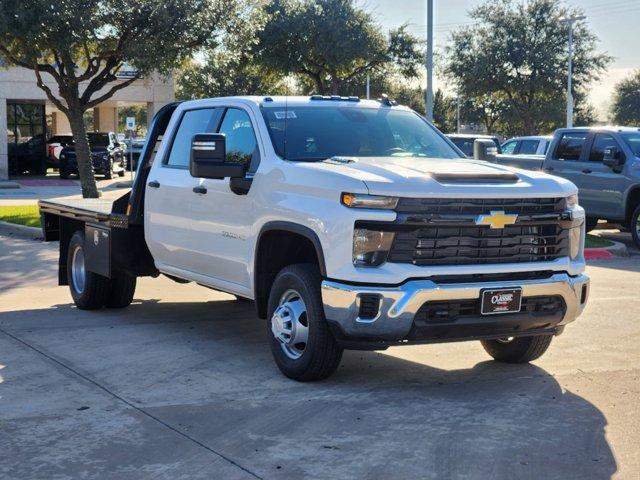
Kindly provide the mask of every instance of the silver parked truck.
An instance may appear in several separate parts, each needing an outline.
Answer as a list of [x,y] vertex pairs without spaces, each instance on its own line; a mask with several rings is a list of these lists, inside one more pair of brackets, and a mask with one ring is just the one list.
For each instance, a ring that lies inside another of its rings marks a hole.
[[353,97],[315,96],[307,97],[226,97],[171,104],[157,112],[140,157],[132,190],[116,200],[41,200],[45,239],[60,241],[59,284],[66,285],[79,309],[124,308],[132,302],[138,277],[163,275],[178,282],[192,282],[255,302],[257,328],[263,328],[277,366],[287,377],[302,381],[325,379],[337,369],[344,349],[384,350],[390,346],[455,341],[479,341],[496,361],[516,363],[533,361],[544,353],[555,337],[582,313],[588,299],[589,279],[584,273],[584,211],[578,204],[577,188],[570,181],[540,172],[523,171],[466,158],[454,144],[417,113],[390,100],[368,101]]

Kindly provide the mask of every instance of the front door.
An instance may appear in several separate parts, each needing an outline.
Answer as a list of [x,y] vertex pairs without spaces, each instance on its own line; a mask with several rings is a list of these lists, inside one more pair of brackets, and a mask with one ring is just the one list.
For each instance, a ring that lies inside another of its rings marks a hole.
[[[198,238],[202,273],[210,277],[212,286],[218,286],[225,290],[245,294],[252,289],[249,266],[251,256],[250,241],[251,229],[254,219],[254,198],[251,190],[246,194],[238,194],[231,191],[229,178],[224,179],[195,179],[201,193],[197,194],[192,204],[192,225],[193,235]],[[225,110],[219,130],[226,138],[226,149],[227,161],[241,162],[247,166],[248,175],[252,176],[259,164],[260,154],[254,126],[255,122],[250,111],[237,107],[230,107]]]
[[171,142],[163,158],[156,158],[148,177],[145,200],[145,226],[147,243],[159,270],[190,278],[190,273],[202,273],[202,261],[199,257],[198,247],[200,241],[191,230],[191,205],[196,194],[192,191],[198,180],[190,176],[189,167],[192,137],[197,133],[212,133],[216,131],[221,111],[215,108],[184,111],[173,139],[166,139]]

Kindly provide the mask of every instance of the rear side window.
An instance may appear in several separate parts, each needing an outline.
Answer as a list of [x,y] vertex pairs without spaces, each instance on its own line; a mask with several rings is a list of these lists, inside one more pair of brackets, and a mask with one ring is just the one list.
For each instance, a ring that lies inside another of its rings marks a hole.
[[513,154],[515,150],[517,145],[517,140],[512,140],[514,141],[509,141],[505,143],[502,147],[502,150],[503,154]]
[[578,161],[580,159],[588,133],[586,132],[570,132],[562,134],[558,147],[556,150],[555,158],[562,160],[569,160]]
[[614,147],[619,148],[618,144],[612,136],[607,134],[597,133],[594,138],[589,157],[589,161],[593,161],[602,162],[604,156],[604,152],[606,148]]
[[186,111],[183,116],[174,138],[170,152],[165,162],[168,166],[187,168],[189,164],[191,149],[191,142],[194,135],[200,133],[215,133],[221,113],[219,108],[202,109]]
[[536,154],[539,142],[538,140],[522,140],[520,145],[520,149],[518,153],[526,155],[531,155]]

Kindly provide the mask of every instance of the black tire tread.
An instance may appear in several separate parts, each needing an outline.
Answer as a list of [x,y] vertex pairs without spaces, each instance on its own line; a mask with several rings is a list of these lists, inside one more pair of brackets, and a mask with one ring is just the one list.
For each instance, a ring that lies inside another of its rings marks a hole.
[[507,363],[526,363],[540,358],[546,351],[550,345],[554,335],[539,335],[537,336],[514,338],[510,343],[501,343],[496,340],[482,340],[481,343],[487,353],[496,360]]
[[108,308],[123,308],[130,305],[134,296],[137,282],[137,278],[124,273],[120,273],[113,276],[109,283],[110,283],[110,289],[105,301],[104,306]]
[[637,230],[636,226],[638,219],[640,216],[640,204],[637,205],[632,214],[629,223],[629,229],[631,233],[633,241],[636,247],[640,249],[640,237]]

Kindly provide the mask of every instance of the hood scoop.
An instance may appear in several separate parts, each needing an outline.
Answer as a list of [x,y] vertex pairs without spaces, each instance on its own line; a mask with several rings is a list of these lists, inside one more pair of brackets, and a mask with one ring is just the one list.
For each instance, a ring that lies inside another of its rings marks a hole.
[[347,164],[354,163],[358,161],[357,158],[353,157],[341,156],[334,156],[332,157],[327,159],[322,163],[328,163],[338,165],[342,165]]
[[519,181],[519,177],[515,174],[510,172],[502,172],[482,173],[478,172],[460,173],[448,173],[440,172],[438,173],[432,173],[431,177],[440,183],[447,184],[476,183],[495,183],[499,184],[506,183],[516,183]]

